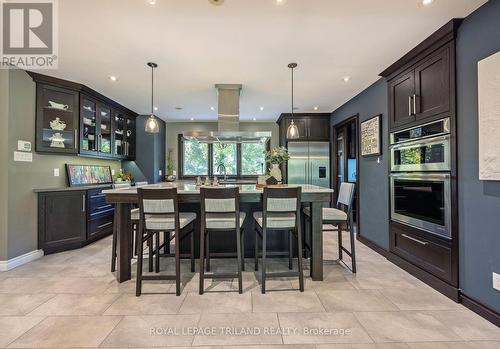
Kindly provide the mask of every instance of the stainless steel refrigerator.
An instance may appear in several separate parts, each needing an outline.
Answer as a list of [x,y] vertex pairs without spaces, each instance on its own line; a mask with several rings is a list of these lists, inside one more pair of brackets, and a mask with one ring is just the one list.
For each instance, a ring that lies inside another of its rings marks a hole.
[[329,142],[288,142],[288,151],[290,156],[287,167],[288,183],[291,184],[310,184],[330,188],[330,146]]

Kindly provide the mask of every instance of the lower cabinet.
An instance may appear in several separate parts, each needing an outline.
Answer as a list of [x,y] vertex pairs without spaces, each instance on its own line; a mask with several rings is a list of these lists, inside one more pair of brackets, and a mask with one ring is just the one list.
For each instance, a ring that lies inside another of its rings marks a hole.
[[114,207],[106,203],[102,190],[106,188],[86,190],[43,192],[38,194],[38,247],[44,251],[44,255],[78,248],[112,233],[113,229],[113,221]]
[[451,242],[443,240],[421,231],[395,222],[390,222],[390,248],[391,252],[429,273],[452,285],[456,286],[457,282],[456,277],[456,269]]

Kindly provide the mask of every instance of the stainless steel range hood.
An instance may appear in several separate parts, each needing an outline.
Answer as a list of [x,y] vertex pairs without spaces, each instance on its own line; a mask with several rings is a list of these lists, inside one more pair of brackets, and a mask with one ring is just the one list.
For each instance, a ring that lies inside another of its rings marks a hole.
[[239,132],[239,121],[240,115],[239,106],[239,102],[242,86],[241,84],[215,84],[218,96],[218,132],[205,132],[191,131],[183,133],[183,138],[191,140],[196,140],[201,143],[254,143],[265,142],[272,136],[272,132]]

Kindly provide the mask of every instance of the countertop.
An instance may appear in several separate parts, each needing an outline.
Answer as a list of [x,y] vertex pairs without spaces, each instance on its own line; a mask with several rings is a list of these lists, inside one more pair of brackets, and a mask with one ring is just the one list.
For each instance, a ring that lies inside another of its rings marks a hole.
[[[169,188],[176,187],[179,194],[192,194],[200,192],[199,187],[195,185],[193,181],[177,181],[168,183],[169,182],[148,185],[143,187],[152,188]],[[264,189],[258,188],[257,189],[255,184],[225,184],[218,187],[231,187],[238,186],[240,189],[240,194],[262,193]],[[298,186],[302,187],[302,193],[332,193],[333,189],[307,184],[298,184],[296,185],[290,185],[290,187],[294,187]],[[136,187],[132,187],[125,189],[113,189],[103,190],[103,194],[129,194],[138,192]]]
[[32,190],[36,193],[53,192],[76,191],[83,191],[91,189],[102,188],[109,188],[113,185],[109,184],[105,184],[107,185],[96,185],[84,186],[66,187],[52,188],[36,189]]

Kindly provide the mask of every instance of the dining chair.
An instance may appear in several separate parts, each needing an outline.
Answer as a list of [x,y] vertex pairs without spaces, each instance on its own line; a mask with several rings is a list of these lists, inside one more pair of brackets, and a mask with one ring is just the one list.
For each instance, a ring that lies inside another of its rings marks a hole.
[[[200,275],[199,294],[204,294],[204,279],[207,278],[215,279],[220,278],[238,278],[238,290],[241,295],[242,292],[242,272],[244,260],[243,255],[244,248],[243,243],[243,224],[246,216],[245,212],[240,212],[239,207],[239,187],[223,188],[205,188],[200,188],[201,204],[200,254]],[[210,252],[209,239],[210,236],[221,232],[234,232],[236,239],[237,273],[205,273],[205,257],[207,260],[207,271],[209,271]]]
[[[301,187],[289,187],[281,188],[265,187],[263,193],[263,212],[254,212],[255,230],[255,265],[257,270],[259,254],[258,248],[260,239],[262,242],[262,283],[261,292],[266,293],[266,277],[289,277],[298,276],[299,280],[299,288],[302,293],[304,289],[302,253],[302,236],[300,220],[301,198]],[[267,235],[277,231],[284,231],[295,236],[297,241],[297,249],[298,271],[276,272],[269,273],[266,269],[267,253]]]
[[[138,252],[136,290],[136,296],[140,296],[142,292],[142,280],[175,280],[176,286],[176,295],[179,296],[181,292],[180,265],[180,258],[184,256],[180,252],[180,245],[182,240],[189,236],[191,239],[191,246],[189,255],[191,262],[191,270],[194,271],[194,222],[197,214],[189,212],[179,212],[178,203],[177,188],[138,188],[139,212],[139,228],[136,237],[138,248]],[[163,242],[169,244],[173,239],[175,242],[175,252],[164,256],[171,257],[175,257],[175,275],[143,275],[143,262],[144,242],[155,239],[155,257],[156,271],[159,272],[160,262],[160,232],[169,232],[173,234],[170,240]]]
[[[112,236],[112,246],[111,267],[111,272],[115,272],[116,271],[117,249],[117,232],[115,228],[115,224],[114,224]],[[118,189],[122,190],[131,188],[131,186],[130,182],[126,182],[124,183],[115,183],[112,185],[113,189]]]
[[[355,189],[355,184],[347,182],[343,182],[340,186],[336,207],[334,208],[322,208],[323,231],[338,231],[338,245],[339,261],[343,263],[346,267],[354,273],[356,273],[356,264],[355,241],[354,231],[352,221],[352,206]],[[350,251],[345,248],[342,240],[343,226],[345,226],[350,235]],[[343,261],[343,255],[344,251],[351,259],[351,268]],[[304,208],[304,214],[308,217],[310,217],[310,212],[309,208]]]

